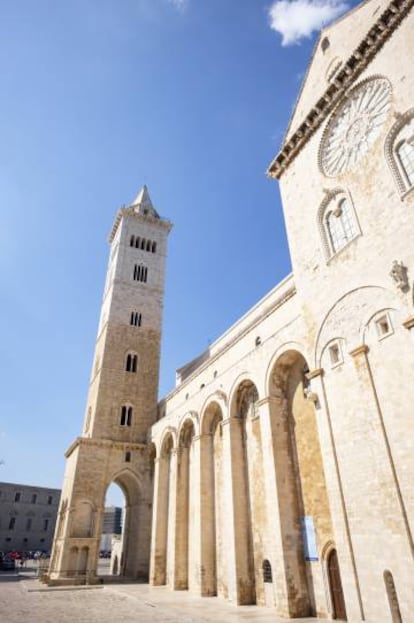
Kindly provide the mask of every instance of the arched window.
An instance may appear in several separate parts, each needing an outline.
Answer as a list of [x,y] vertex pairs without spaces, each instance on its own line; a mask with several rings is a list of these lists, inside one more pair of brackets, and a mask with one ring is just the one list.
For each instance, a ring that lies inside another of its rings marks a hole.
[[402,115],[400,115],[397,121],[391,129],[385,142],[385,154],[400,193],[403,194],[414,187],[414,109],[411,109]]
[[143,239],[141,239],[141,250],[145,250],[146,241],[143,237]]
[[325,253],[328,258],[334,255],[343,248],[360,233],[350,198],[344,192],[335,192],[334,194],[330,194],[323,203],[319,211],[320,225]]
[[140,327],[142,323],[142,315],[140,312],[136,312],[132,311],[130,317],[130,323],[131,325],[136,327]]
[[121,408],[120,426],[131,426],[132,422],[132,417],[133,409],[131,406],[125,405]]
[[153,243],[152,241],[152,246],[151,250],[153,254],[154,253],[156,252],[156,246],[157,246],[155,241]]
[[134,280],[142,282],[147,282],[148,271],[147,267],[141,264],[136,264],[134,267],[133,278]]
[[129,353],[126,358],[126,364],[125,369],[128,373],[129,372],[135,373],[137,369],[137,356],[138,355]]
[[130,239],[130,246],[133,247],[134,247],[135,243],[135,237],[133,234]]
[[264,583],[272,583],[272,571],[270,563],[268,559],[264,560],[262,564],[263,580]]
[[409,187],[414,186],[414,133],[410,140],[405,140],[398,145],[396,151],[402,170],[405,175],[406,181]]
[[152,244],[150,240],[147,240],[146,247],[146,251],[151,251],[151,248]]

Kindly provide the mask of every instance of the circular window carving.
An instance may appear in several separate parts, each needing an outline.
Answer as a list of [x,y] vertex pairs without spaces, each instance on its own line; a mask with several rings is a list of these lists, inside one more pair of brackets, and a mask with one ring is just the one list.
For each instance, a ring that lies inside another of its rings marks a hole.
[[385,78],[375,78],[361,84],[351,91],[345,103],[341,105],[331,118],[325,131],[321,144],[320,159],[323,172],[329,177],[334,177],[353,169],[365,155],[379,134],[381,128],[387,117],[391,102],[391,85]]

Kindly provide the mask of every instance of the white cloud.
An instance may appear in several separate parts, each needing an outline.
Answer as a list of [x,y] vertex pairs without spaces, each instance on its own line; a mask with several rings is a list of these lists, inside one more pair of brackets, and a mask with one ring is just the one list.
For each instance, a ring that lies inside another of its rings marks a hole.
[[169,4],[173,5],[178,11],[183,11],[188,7],[189,1],[190,0],[168,0]]
[[345,0],[276,0],[269,9],[270,27],[282,36],[282,46],[286,46],[298,43],[304,38],[310,37],[310,35],[347,10],[349,6]]

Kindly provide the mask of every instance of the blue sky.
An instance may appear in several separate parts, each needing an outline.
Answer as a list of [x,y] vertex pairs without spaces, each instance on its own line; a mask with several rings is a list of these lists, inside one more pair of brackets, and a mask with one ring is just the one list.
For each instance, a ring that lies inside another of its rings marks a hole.
[[61,487],[65,450],[81,430],[108,254],[106,239],[118,206],[131,201],[145,182],[157,210],[175,224],[170,236],[165,303],[160,396],[173,387],[175,369],[199,354],[291,270],[277,184],[265,176],[267,166],[278,151],[316,36],[314,28],[345,10],[346,4],[329,0],[279,0],[120,0],[2,0],[0,7],[0,56],[2,91],[0,102],[0,168],[1,210],[0,247],[1,303],[0,307],[2,390],[0,394],[0,480]]

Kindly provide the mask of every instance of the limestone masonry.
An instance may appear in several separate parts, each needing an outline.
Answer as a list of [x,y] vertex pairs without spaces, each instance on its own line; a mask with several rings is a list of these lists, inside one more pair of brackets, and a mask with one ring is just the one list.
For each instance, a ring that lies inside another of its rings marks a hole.
[[256,604],[273,608],[276,616],[333,618],[342,620],[396,623],[414,621],[413,521],[414,517],[414,307],[414,123],[413,0],[367,0],[320,34],[282,147],[268,171],[279,180],[294,273],[281,282],[201,355],[177,371],[177,387],[157,404],[157,393],[167,237],[172,225],[157,214],[145,187],[131,205],[118,211],[110,237],[110,258],[82,435],[69,448],[49,574],[50,584],[95,582],[106,489],[113,481],[120,485],[126,496],[126,514],[116,569],[120,575],[206,596],[218,595],[235,604]]

